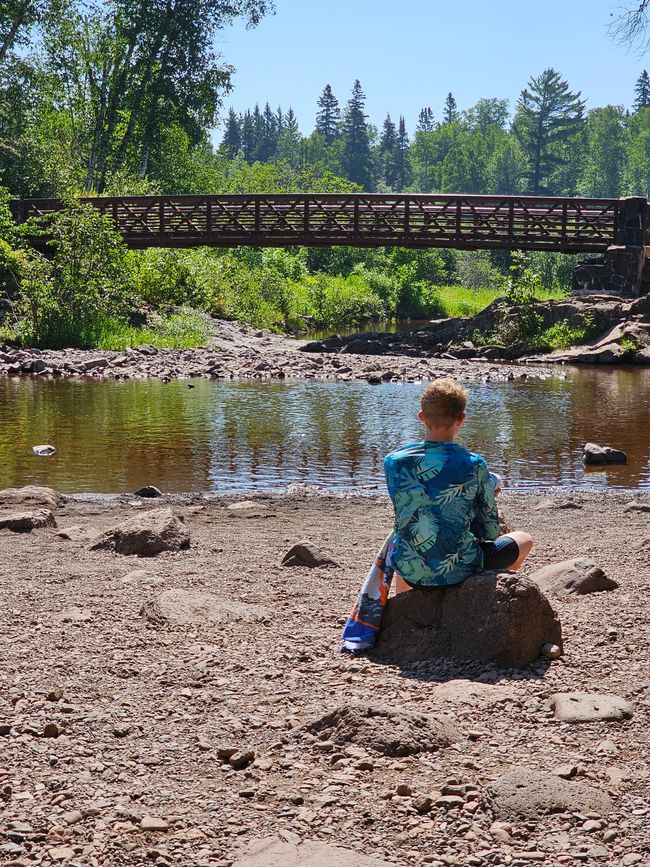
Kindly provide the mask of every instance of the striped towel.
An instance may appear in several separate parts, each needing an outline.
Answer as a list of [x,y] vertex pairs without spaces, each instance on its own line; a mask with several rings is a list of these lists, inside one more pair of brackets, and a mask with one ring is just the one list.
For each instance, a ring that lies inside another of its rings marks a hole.
[[355,607],[344,627],[341,639],[341,652],[357,652],[369,649],[374,646],[394,574],[393,568],[389,565],[394,546],[394,532],[391,532],[385,541],[369,571],[360,591]]

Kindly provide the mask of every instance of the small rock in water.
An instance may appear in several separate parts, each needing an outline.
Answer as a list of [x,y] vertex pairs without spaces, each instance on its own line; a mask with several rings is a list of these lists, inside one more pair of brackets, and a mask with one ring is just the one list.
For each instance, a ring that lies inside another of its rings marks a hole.
[[39,456],[49,456],[53,455],[58,451],[55,447],[49,444],[45,444],[41,445],[37,445],[32,447],[32,451]]
[[583,458],[584,463],[589,464],[603,464],[618,463],[623,464],[627,463],[627,456],[625,452],[608,446],[602,446],[592,443],[586,443],[584,447]]
[[145,498],[156,498],[162,496],[162,492],[156,487],[152,485],[146,485],[139,489],[134,492],[134,495]]

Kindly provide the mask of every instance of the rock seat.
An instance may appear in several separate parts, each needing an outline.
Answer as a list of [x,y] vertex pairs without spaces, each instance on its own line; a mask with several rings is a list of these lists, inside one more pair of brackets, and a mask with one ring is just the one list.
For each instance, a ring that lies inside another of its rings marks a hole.
[[479,574],[458,585],[421,590],[415,589],[388,600],[374,654],[403,663],[433,659],[451,659],[496,664],[506,667],[522,667],[538,658],[543,646],[548,643],[563,646],[560,622],[550,603],[535,583],[514,573],[499,573],[491,571]]

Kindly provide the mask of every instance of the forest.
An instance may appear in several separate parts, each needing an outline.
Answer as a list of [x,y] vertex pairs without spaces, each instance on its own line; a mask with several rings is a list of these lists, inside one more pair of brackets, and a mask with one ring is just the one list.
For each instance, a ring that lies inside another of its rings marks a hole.
[[[361,80],[353,81],[349,95],[336,95],[328,83],[314,101],[315,129],[301,130],[291,106],[272,108],[260,93],[260,103],[239,114],[227,107],[234,69],[213,49],[218,32],[239,18],[252,28],[273,9],[267,0],[122,0],[94,5],[76,0],[4,0],[0,7],[0,182],[3,186],[0,316],[5,339],[36,344],[116,344],[138,338],[132,312],[153,311],[150,324],[161,342],[201,340],[201,319],[193,310],[232,317],[277,330],[337,327],[376,318],[464,315],[480,309],[512,282],[513,264],[510,255],[448,251],[358,250],[125,251],[109,226],[77,201],[83,195],[286,192],[446,192],[596,196],[647,195],[650,184],[650,78],[644,69],[619,104],[586,109],[586,98],[552,67],[530,76],[514,105],[499,97],[485,97],[470,107],[457,106],[452,84],[443,106],[424,106],[417,118],[387,117],[379,129],[369,122]],[[56,221],[54,255],[46,259],[30,249],[9,218],[6,203],[12,197],[63,197],[68,206]],[[538,293],[561,294],[567,290],[573,259],[536,253],[513,269],[533,274]]]

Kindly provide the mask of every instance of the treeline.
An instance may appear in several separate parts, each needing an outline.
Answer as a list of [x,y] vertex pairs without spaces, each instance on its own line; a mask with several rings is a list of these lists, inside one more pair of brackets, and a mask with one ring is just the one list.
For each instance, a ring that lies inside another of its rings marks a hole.
[[605,197],[633,194],[647,195],[650,185],[650,77],[645,69],[636,81],[632,111],[612,105],[586,111],[586,102],[555,69],[548,69],[530,80],[520,95],[512,117],[508,100],[488,97],[461,112],[451,91],[447,96],[438,119],[430,106],[421,109],[412,141],[403,115],[396,121],[388,114],[379,130],[369,123],[365,110],[365,95],[359,80],[355,81],[350,98],[342,108],[330,85],[326,85],[317,103],[315,128],[308,136],[301,136],[293,110],[272,110],[269,104],[237,114],[231,108],[218,152],[230,159],[241,157],[248,163],[287,162],[294,166],[319,163],[367,191],[392,192],[396,191],[574,195]]
[[[362,84],[356,80],[349,99],[341,104],[328,84],[317,101],[315,130],[303,133],[292,109],[253,108],[240,114],[223,109],[233,69],[214,50],[216,35],[237,17],[253,27],[272,6],[271,0],[111,0],[97,5],[78,0],[5,0],[0,5],[0,182],[16,196],[51,196],[77,192],[106,194],[328,191],[399,191],[489,193],[540,193],[601,196],[648,193],[650,186],[650,79],[644,71],[637,81],[631,111],[617,105],[586,110],[584,99],[552,68],[531,79],[512,108],[505,99],[487,98],[468,108],[459,108],[451,92],[440,110],[424,107],[411,133],[412,119],[387,117],[379,129],[369,123]],[[214,130],[221,126],[218,145],[213,144]]]

